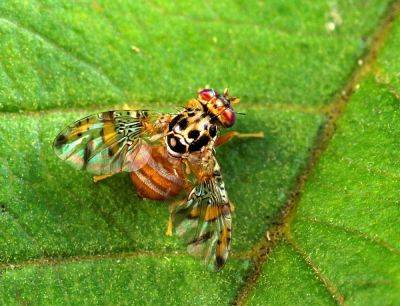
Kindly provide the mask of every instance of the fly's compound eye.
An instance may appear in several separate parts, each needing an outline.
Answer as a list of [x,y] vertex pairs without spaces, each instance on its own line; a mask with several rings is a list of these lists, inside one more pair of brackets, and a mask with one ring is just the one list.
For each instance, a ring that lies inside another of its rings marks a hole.
[[233,126],[236,120],[236,115],[232,108],[227,108],[221,113],[220,120],[220,121],[224,127],[228,127],[226,128]]
[[217,94],[216,93],[213,89],[202,89],[204,90],[200,90],[198,93],[199,98],[204,101],[209,101],[216,97]]

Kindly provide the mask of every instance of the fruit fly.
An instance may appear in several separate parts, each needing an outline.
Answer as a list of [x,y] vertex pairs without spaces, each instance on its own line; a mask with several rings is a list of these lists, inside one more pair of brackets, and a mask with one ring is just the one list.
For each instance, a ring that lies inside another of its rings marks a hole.
[[233,126],[236,120],[236,113],[232,107],[240,100],[229,95],[227,89],[221,94],[209,87],[199,91],[196,99],[191,99],[183,110],[176,114],[158,114],[143,110],[118,110],[108,111],[86,117],[68,126],[58,134],[53,143],[54,150],[58,157],[66,161],[76,168],[93,173],[94,183],[120,172],[129,172],[131,180],[140,197],[155,200],[177,199],[170,206],[170,215],[166,234],[171,236],[174,231],[185,240],[189,253],[202,256],[207,266],[214,270],[220,270],[227,260],[231,245],[233,204],[229,200],[215,152],[215,148],[227,142],[234,137],[263,137],[262,133],[243,134],[233,131],[220,135],[219,130]]

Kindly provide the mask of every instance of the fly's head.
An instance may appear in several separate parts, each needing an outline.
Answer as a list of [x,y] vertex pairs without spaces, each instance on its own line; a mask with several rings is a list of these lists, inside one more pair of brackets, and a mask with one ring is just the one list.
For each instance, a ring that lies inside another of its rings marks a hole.
[[233,126],[236,120],[236,115],[234,110],[233,105],[239,102],[238,98],[230,96],[227,89],[225,89],[222,95],[213,89],[209,88],[206,88],[199,91],[197,99],[206,109],[216,121],[220,126],[227,128]]

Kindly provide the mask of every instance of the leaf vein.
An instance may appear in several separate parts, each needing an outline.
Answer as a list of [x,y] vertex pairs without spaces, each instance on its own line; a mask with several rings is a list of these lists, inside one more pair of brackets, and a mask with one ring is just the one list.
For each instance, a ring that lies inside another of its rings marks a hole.
[[340,305],[344,305],[344,297],[339,290],[335,285],[328,277],[324,275],[320,269],[311,259],[310,255],[305,252],[296,241],[295,241],[290,237],[285,237],[289,245],[296,253],[300,255],[300,256],[313,272],[318,280],[322,283],[324,287],[329,293],[333,300]]
[[109,78],[101,68],[96,66],[87,59],[84,59],[82,55],[75,54],[70,50],[63,46],[59,44],[55,41],[41,33],[40,33],[33,29],[22,25],[16,21],[10,19],[5,17],[0,17],[0,22],[1,22],[18,30],[25,33],[30,36],[50,46],[54,49],[65,54],[73,59],[77,62],[91,70],[101,78],[107,83],[111,85],[118,94],[123,95],[123,90]]
[[297,220],[299,220],[320,225],[321,226],[341,231],[353,236],[356,236],[379,246],[396,255],[400,256],[400,250],[390,244],[386,241],[380,238],[375,236],[371,236],[366,233],[350,227],[340,224],[334,224],[330,222],[312,217],[296,217]]
[[[29,259],[18,262],[6,262],[0,263],[0,276],[5,270],[23,269],[27,267],[38,266],[55,266],[64,264],[88,262],[94,262],[104,260],[119,260],[143,257],[161,258],[176,257],[192,257],[185,252],[187,251],[163,252],[140,250],[135,251],[123,251],[112,253],[99,253],[76,255],[68,255],[63,257],[55,256],[45,256],[38,258]],[[242,256],[239,254],[233,254],[229,257],[239,260],[249,260],[248,256]]]

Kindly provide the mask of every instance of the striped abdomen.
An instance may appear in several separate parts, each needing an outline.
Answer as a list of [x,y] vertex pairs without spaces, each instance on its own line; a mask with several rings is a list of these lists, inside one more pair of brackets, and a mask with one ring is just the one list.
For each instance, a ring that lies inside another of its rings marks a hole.
[[137,190],[139,196],[145,198],[156,200],[163,200],[178,195],[184,186],[184,174],[181,162],[168,156],[165,147],[151,147],[150,158],[146,164],[138,170],[131,173],[131,179]]

